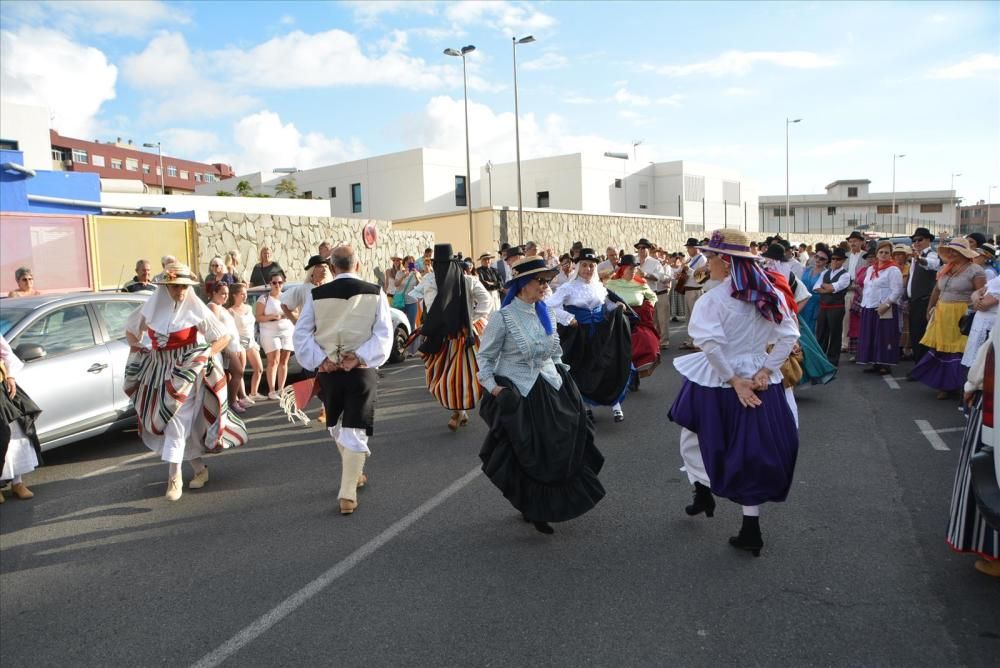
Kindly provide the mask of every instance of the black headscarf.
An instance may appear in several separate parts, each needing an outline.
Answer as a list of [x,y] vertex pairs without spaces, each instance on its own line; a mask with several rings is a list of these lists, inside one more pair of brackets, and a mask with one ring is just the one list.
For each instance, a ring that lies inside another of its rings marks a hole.
[[[464,328],[467,332],[470,325],[470,316],[468,308],[468,290],[462,262],[452,259],[452,246],[448,244],[437,244],[434,248],[433,268],[434,278],[437,288],[437,294],[433,303],[422,322],[421,331],[425,339],[419,350],[426,354],[434,354],[439,351],[447,338],[458,335]],[[467,342],[472,345],[473,337],[467,336]]]

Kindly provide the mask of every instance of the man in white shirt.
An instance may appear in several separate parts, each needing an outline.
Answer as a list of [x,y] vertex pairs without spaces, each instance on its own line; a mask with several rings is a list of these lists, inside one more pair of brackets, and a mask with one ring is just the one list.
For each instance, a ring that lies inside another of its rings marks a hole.
[[562,284],[574,279],[576,275],[573,262],[569,254],[564,254],[559,260],[559,271],[550,283],[550,287],[554,291]]
[[861,266],[865,252],[866,238],[858,231],[852,231],[847,239],[850,249],[847,255],[846,266],[850,279],[850,286],[847,291],[845,302],[845,310],[841,342],[842,352],[847,352],[849,348],[849,332],[851,307],[856,296],[856,275]]
[[820,309],[817,315],[817,339],[829,362],[836,367],[839,363],[841,336],[841,329],[844,325],[844,315],[846,294],[851,282],[849,273],[844,267],[846,252],[837,247],[829,256],[829,268],[819,276],[812,286],[808,286],[814,293],[819,294]]
[[332,280],[330,265],[319,255],[313,255],[304,269],[309,273],[305,282],[284,292],[281,297],[281,307],[286,316],[294,323],[296,323],[306,299],[313,289]]
[[914,362],[918,362],[929,349],[919,343],[925,333],[928,319],[927,314],[930,296],[936,284],[936,274],[941,265],[939,256],[930,248],[935,236],[927,229],[920,227],[911,235],[912,253],[906,291],[909,302],[909,314],[910,338],[913,348]]
[[596,269],[598,276],[602,281],[615,272],[618,265],[618,250],[614,247],[608,247],[606,250],[606,258],[603,262],[598,263]]
[[[693,310],[695,303],[702,293],[703,279],[708,274],[707,259],[698,249],[700,242],[694,238],[689,238],[685,245],[689,257],[682,272],[686,278],[683,284],[685,306],[689,318]],[[689,334],[681,345],[681,349],[695,349],[694,342]]]

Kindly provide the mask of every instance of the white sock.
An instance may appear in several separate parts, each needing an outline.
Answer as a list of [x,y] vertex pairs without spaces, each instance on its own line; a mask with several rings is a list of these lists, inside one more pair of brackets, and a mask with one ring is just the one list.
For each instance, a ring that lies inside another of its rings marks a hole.
[[615,403],[612,407],[612,411],[621,411],[621,404],[619,403]]
[[169,478],[181,477],[181,463],[169,463]]
[[742,511],[744,516],[756,517],[760,517],[760,506],[742,506]]
[[21,474],[13,477],[11,481],[11,485],[15,485],[22,484],[22,478]]

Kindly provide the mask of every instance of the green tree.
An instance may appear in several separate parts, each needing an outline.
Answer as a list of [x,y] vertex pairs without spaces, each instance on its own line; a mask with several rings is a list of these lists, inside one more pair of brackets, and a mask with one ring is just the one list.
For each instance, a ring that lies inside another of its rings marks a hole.
[[293,178],[283,178],[276,186],[275,190],[278,195],[285,195],[290,198],[294,198],[298,195],[297,185]]
[[224,190],[220,190],[216,192],[216,196],[233,196],[233,193]]
[[240,196],[246,197],[251,195],[253,191],[251,186],[247,180],[240,180],[236,186],[236,193]]

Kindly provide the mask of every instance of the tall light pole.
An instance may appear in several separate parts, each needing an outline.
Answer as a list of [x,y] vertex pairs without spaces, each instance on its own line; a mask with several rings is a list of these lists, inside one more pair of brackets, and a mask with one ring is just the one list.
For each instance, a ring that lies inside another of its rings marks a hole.
[[144,143],[143,146],[151,148],[155,147],[158,151],[160,178],[161,190],[161,194],[165,195],[164,179],[165,175],[163,167],[162,152],[161,142],[154,143]]
[[990,218],[992,197],[992,190],[998,187],[997,185],[990,185],[988,188],[987,211],[986,222],[986,235],[989,239],[990,233],[990,225],[991,223]]
[[961,226],[960,217],[957,223],[955,222],[956,214],[954,208],[955,200],[954,179],[963,175],[960,173],[951,173],[951,190],[950,211],[952,218],[953,227],[957,227],[957,233],[961,234]]
[[896,160],[904,158],[907,154],[893,154],[892,188],[892,196],[890,213],[891,215],[890,234],[893,228],[893,225],[896,219],[896,207],[895,203],[896,197],[895,195],[896,191]]
[[516,48],[518,44],[524,44],[534,42],[535,38],[530,35],[519,39],[512,37],[513,70],[514,88],[515,116],[516,171],[517,177],[519,244],[523,242],[523,213],[519,135],[519,111],[518,98],[517,71]]
[[[790,213],[790,195],[789,160],[789,128],[791,124],[799,123],[802,119],[801,118],[793,119],[786,118],[786,199],[785,216],[787,217]],[[781,218],[779,215],[777,233],[779,237],[781,233]]]
[[462,58],[463,70],[463,84],[465,127],[466,161],[466,173],[465,192],[467,205],[470,239],[470,256],[474,255],[474,229],[472,211],[471,172],[470,147],[469,140],[468,105],[467,80],[466,58],[467,54],[475,50],[475,45],[467,45],[458,50],[449,48],[444,50],[444,54]]
[[489,206],[492,210],[493,205],[492,194],[492,177],[493,165],[492,161],[488,160],[486,164],[486,171],[488,175],[488,182],[489,186],[488,191],[488,196]]

